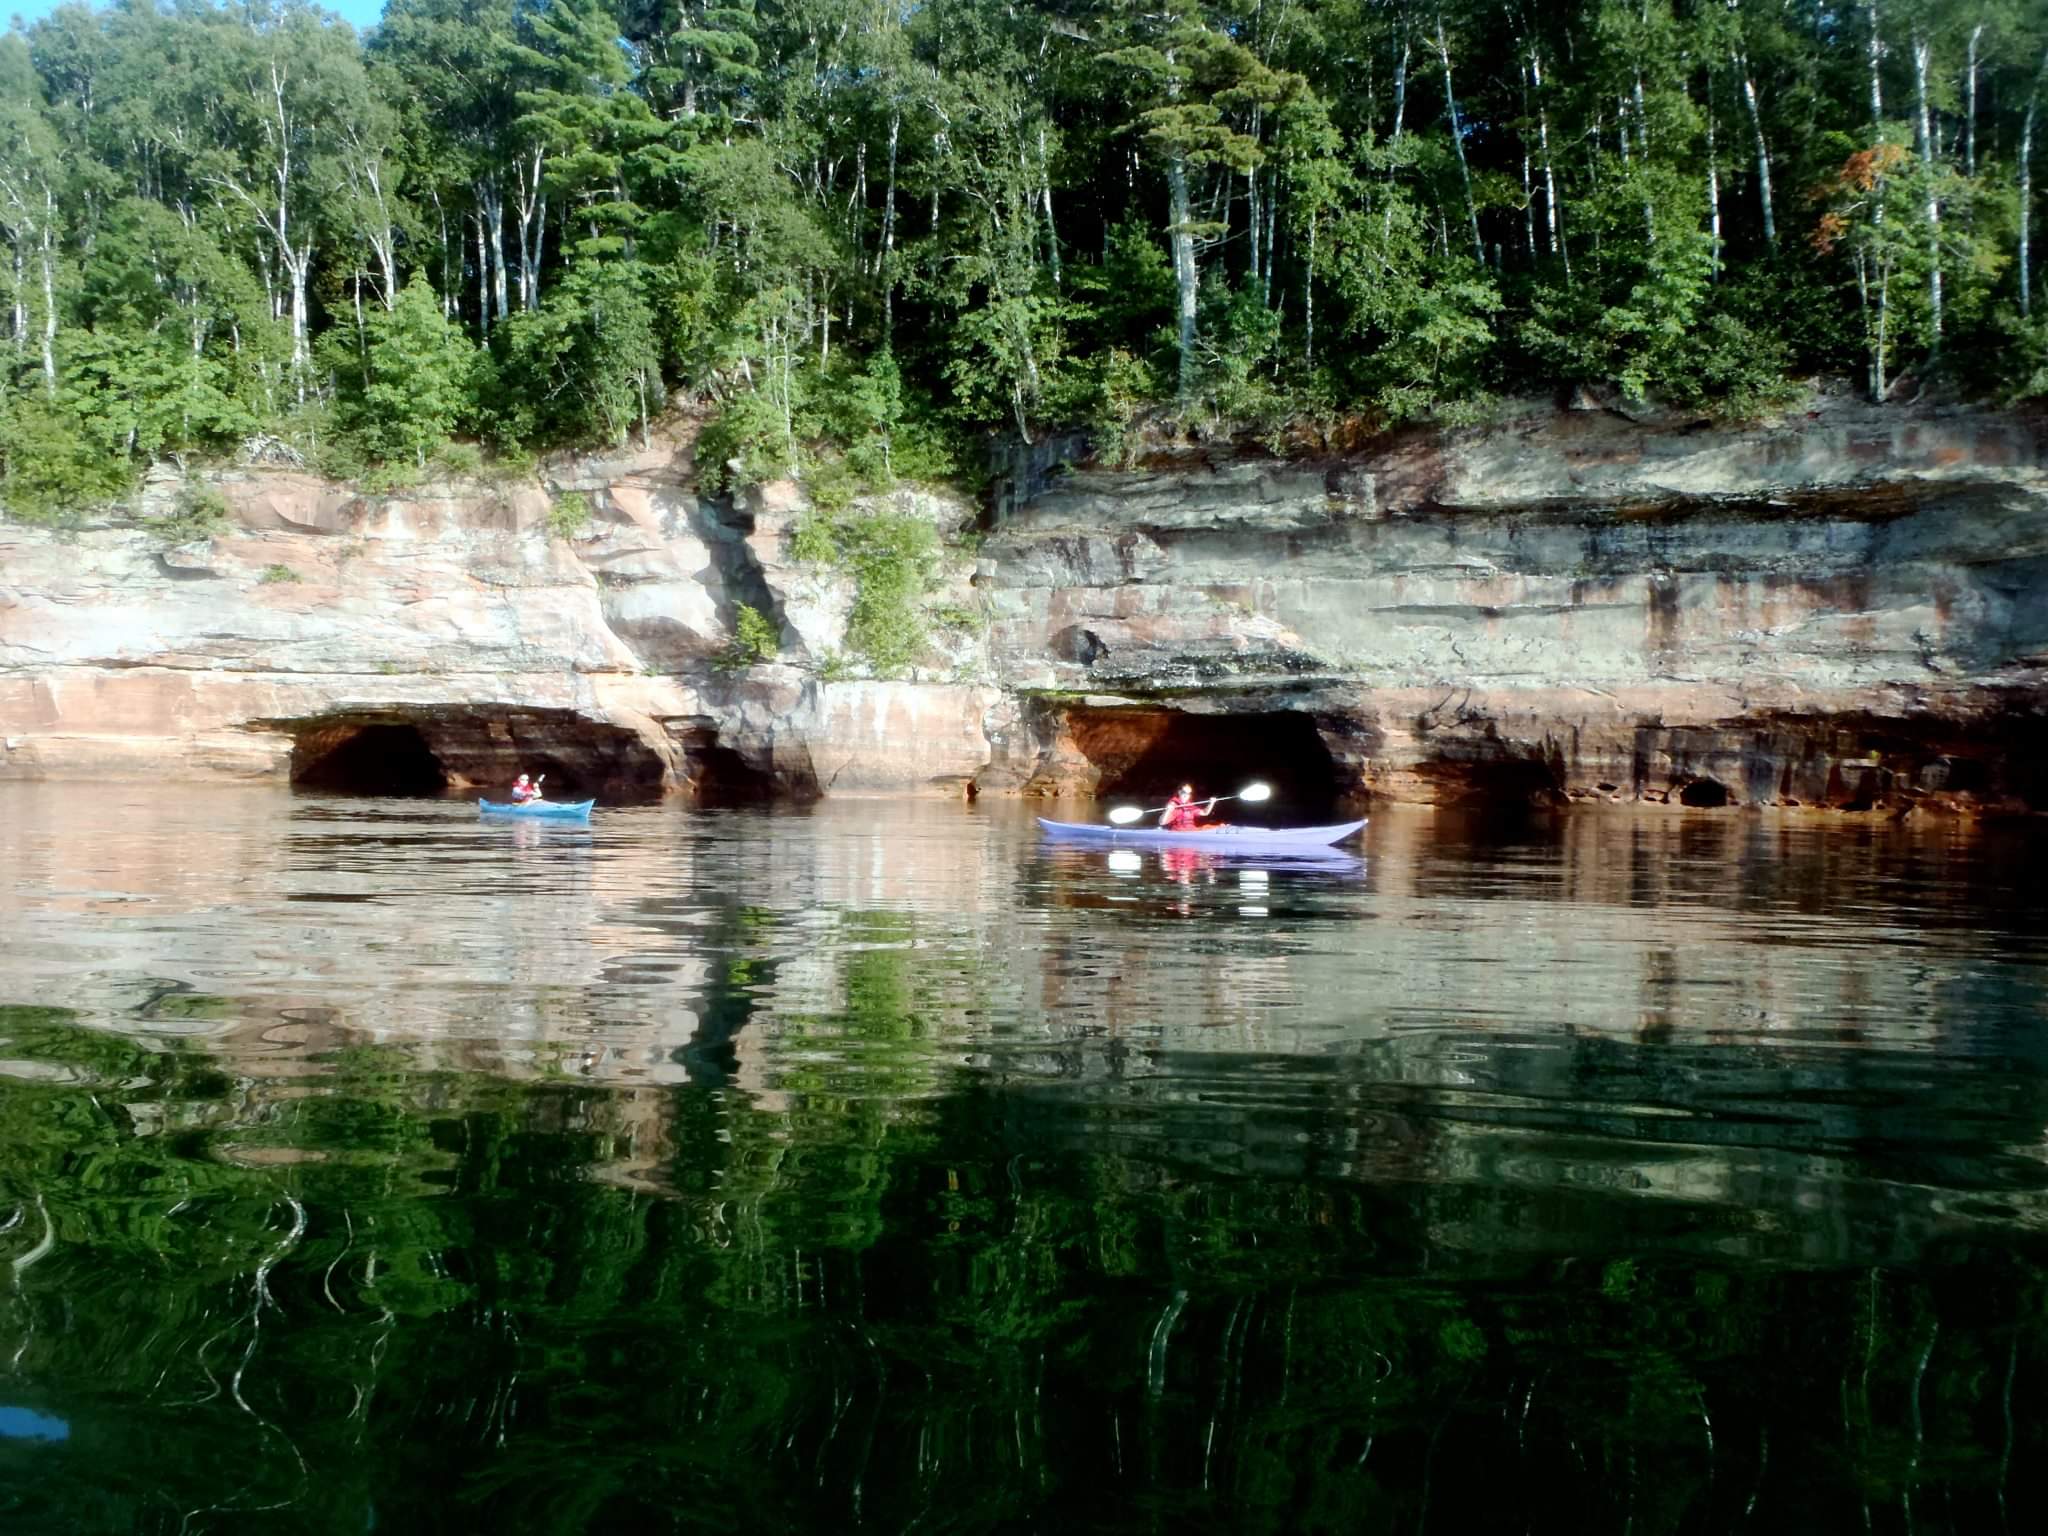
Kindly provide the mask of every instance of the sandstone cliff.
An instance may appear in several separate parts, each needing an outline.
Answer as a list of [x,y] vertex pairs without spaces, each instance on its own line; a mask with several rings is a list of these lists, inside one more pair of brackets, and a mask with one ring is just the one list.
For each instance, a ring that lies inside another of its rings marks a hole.
[[[1404,800],[1681,799],[1690,804],[2048,806],[2048,437],[2035,419],[1970,411],[1901,411],[1838,403],[1742,431],[1541,407],[1480,431],[1406,433],[1342,461],[1188,459],[1124,473],[1074,468],[999,499],[1000,516],[935,601],[977,616],[906,681],[848,677],[836,650],[849,596],[844,580],[790,560],[787,531],[804,506],[794,486],[764,486],[732,506],[698,496],[686,431],[631,453],[553,463],[540,479],[372,496],[301,474],[255,469],[215,473],[233,527],[212,539],[172,547],[149,523],[163,499],[64,535],[0,523],[0,777],[287,777],[340,787],[488,786],[520,765],[552,772],[552,784],[603,795],[1141,789],[1199,764],[1211,781],[1259,774],[1300,807],[1364,793]],[[781,626],[779,663],[733,669],[723,661],[741,602]],[[972,508],[906,492],[897,510],[956,529]],[[592,520],[565,536],[549,515],[569,493],[588,497]]]

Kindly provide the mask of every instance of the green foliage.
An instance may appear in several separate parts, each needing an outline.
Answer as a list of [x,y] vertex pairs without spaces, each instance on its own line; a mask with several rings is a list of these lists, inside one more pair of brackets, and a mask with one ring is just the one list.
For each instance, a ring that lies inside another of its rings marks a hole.
[[366,40],[310,6],[62,7],[0,44],[0,228],[11,347],[0,370],[0,499],[12,517],[61,522],[122,495],[150,463],[227,457],[258,434],[294,443],[321,471],[356,478],[375,462],[476,473],[458,430],[502,473],[536,450],[622,442],[682,397],[717,414],[698,447],[708,491],[792,475],[833,508],[903,480],[971,477],[986,437],[1086,427],[1114,462],[1169,434],[1287,443],[1340,424],[1472,420],[1493,398],[1582,381],[1720,416],[1751,416],[1786,399],[1788,377],[1859,375],[1878,394],[1903,375],[1993,399],[2037,394],[2024,314],[2039,286],[2035,196],[2020,189],[2017,149],[2040,110],[2043,18],[2002,4],[1968,27],[1919,6],[1873,10],[1887,121],[1870,122],[1864,36],[1828,8],[1616,3],[1424,8],[1313,0],[1276,9],[1178,1],[1057,21],[1042,7],[949,6],[854,18],[827,5],[394,2]]
[[262,585],[297,584],[301,579],[294,569],[285,564],[270,564],[264,568],[259,579]]
[[774,624],[752,605],[741,603],[736,607],[733,637],[719,659],[724,670],[740,670],[755,664],[773,660],[780,650],[780,636]]
[[150,521],[147,526],[151,535],[168,548],[210,539],[226,532],[232,525],[232,515],[225,498],[216,488],[189,480],[179,491],[171,513]]
[[546,521],[547,532],[552,537],[566,541],[574,540],[591,524],[594,515],[590,498],[584,493],[571,491],[556,497],[551,505]]
[[537,309],[515,315],[505,324],[498,366],[487,388],[498,435],[515,442],[598,441],[622,444],[631,428],[661,406],[663,395],[654,311],[644,292],[645,274],[636,262],[591,257],[570,268]]
[[132,464],[114,456],[80,429],[78,416],[64,397],[54,399],[32,391],[0,392],[0,492],[9,516],[23,522],[57,525],[75,522],[82,511],[113,500],[130,491],[136,478]]
[[763,393],[749,390],[728,402],[698,436],[694,451],[701,483],[708,492],[718,494],[770,480],[790,472],[790,452],[780,413]]
[[852,578],[856,590],[845,630],[846,648],[879,675],[893,675],[913,664],[925,648],[929,633],[923,601],[934,581],[939,541],[930,522],[889,510],[832,512],[816,507],[791,528],[790,557],[802,563],[829,567]]
[[764,661],[772,659],[779,648],[779,636],[775,626],[756,609],[750,605],[742,603],[737,607],[735,627],[735,640],[738,646],[750,654],[755,660]]
[[420,466],[407,458],[382,460],[365,465],[354,476],[363,491],[372,496],[395,495],[417,488],[424,480],[424,472]]
[[1109,463],[1127,466],[1139,437],[1132,429],[1143,409],[1171,396],[1171,380],[1153,364],[1122,349],[1112,349],[1094,359],[1089,376],[1084,417],[1096,454]]
[[435,456],[436,467],[450,476],[461,478],[472,478],[484,473],[484,459],[481,449],[474,444],[448,442],[441,445]]
[[716,493],[791,475],[802,478],[813,502],[837,510],[862,493],[886,491],[901,481],[935,481],[955,478],[961,472],[952,436],[934,412],[905,397],[902,377],[891,354],[885,353],[860,367],[843,361],[830,369],[793,368],[787,380],[787,417],[783,402],[764,389],[744,392],[730,399],[698,436],[695,451],[702,484]]
[[881,675],[892,675],[913,663],[927,642],[922,600],[931,583],[938,542],[931,525],[917,518],[879,512],[840,520],[836,531],[842,556],[856,579],[856,596],[847,620],[846,643]]
[[388,311],[373,307],[365,323],[366,341],[350,380],[353,387],[344,395],[344,424],[354,430],[371,453],[381,458],[407,460],[422,468],[472,406],[475,350],[443,314],[440,301],[423,276],[416,273]]
[[1108,348],[1156,358],[1171,355],[1174,281],[1169,255],[1157,232],[1133,213],[1106,230],[1101,264],[1077,267],[1072,278],[1074,290],[1082,302],[1078,328],[1092,353]]
[[805,565],[822,566],[835,564],[841,558],[836,528],[832,518],[815,509],[797,520],[788,533],[788,554],[794,560]]

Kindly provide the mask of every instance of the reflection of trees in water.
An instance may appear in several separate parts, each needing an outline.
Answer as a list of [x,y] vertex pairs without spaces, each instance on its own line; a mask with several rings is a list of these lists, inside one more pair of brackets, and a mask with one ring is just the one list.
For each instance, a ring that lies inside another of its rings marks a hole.
[[[2039,1133],[2038,1092],[1896,1076],[1938,1101],[1883,1149],[1828,1091],[1824,1062],[1756,1056],[1811,1089],[1793,1129],[1731,1114],[1713,1151],[1755,1184],[1654,1187],[1661,1170],[1702,1157],[1702,1124],[1625,1148],[1602,1118],[1631,1103],[1734,1103],[1760,1076],[1684,1088],[1710,1060],[1598,1041],[1560,1062],[1458,1046],[1454,1063],[1394,1059],[1154,1078],[1149,1098],[1085,1088],[968,1089],[932,1061],[929,1020],[952,996],[920,967],[901,922],[875,917],[834,988],[777,1017],[819,1047],[768,1109],[725,1086],[668,1088],[661,1196],[598,1181],[634,1113],[597,1085],[414,1071],[399,1051],[343,1047],[318,1082],[251,1094],[195,1050],[148,1051],[45,1010],[5,1011],[6,1055],[49,1069],[0,1086],[0,1249],[0,1396],[67,1428],[62,1447],[0,1445],[22,1528],[220,1529],[285,1518],[297,1529],[582,1529],[688,1520],[721,1525],[1312,1529],[1700,1529],[1882,1525],[1960,1531],[2039,1522],[2048,1289],[2031,1237],[2038,1181],[1958,1162],[1953,1124]],[[1815,1248],[1787,1235],[1809,1195],[1845,1203],[1854,1217]]]

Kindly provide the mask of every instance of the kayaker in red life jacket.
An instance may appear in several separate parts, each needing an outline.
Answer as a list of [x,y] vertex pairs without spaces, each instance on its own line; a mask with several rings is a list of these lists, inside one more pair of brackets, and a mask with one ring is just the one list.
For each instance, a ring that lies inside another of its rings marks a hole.
[[529,775],[522,773],[518,777],[510,792],[512,803],[525,803],[542,798],[542,792],[537,785],[529,782]]
[[1214,798],[1198,804],[1195,800],[1191,784],[1183,784],[1162,812],[1159,824],[1163,830],[1184,831],[1201,829],[1216,803]]

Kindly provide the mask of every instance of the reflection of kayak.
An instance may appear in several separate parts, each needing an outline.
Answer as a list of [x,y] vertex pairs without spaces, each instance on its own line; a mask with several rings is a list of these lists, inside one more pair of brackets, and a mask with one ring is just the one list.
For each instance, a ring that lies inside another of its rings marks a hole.
[[1061,822],[1037,818],[1047,837],[1120,846],[1171,846],[1177,848],[1202,849],[1219,853],[1278,853],[1321,849],[1356,834],[1368,823],[1363,819],[1336,825],[1290,828],[1267,828],[1244,826],[1226,826],[1186,831]]
[[535,819],[587,821],[594,805],[594,799],[575,802],[557,802],[537,801],[522,803],[494,802],[480,798],[478,802],[480,815]]

